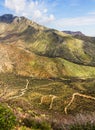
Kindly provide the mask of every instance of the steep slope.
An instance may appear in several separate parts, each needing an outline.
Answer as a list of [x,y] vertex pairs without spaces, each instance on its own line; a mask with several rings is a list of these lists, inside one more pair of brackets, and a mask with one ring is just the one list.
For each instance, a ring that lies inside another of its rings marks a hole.
[[56,30],[47,28],[40,25],[27,19],[24,17],[20,17],[9,15],[4,15],[0,17],[0,29],[1,27],[0,34],[0,44],[1,60],[2,64],[0,64],[0,72],[13,72],[20,75],[25,75],[33,77],[46,78],[54,77],[55,78],[59,78],[71,76],[72,77],[94,77],[95,75],[95,48],[95,44],[89,41],[85,41],[84,39],[77,39],[70,35]]

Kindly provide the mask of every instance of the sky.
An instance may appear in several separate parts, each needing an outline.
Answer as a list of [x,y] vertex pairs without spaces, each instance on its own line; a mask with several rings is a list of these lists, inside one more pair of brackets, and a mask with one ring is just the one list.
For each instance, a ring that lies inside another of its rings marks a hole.
[[12,14],[18,16],[24,16],[42,25],[62,31],[65,30],[76,31],[80,31],[89,36],[95,36],[95,0],[0,0],[0,15],[7,14]]

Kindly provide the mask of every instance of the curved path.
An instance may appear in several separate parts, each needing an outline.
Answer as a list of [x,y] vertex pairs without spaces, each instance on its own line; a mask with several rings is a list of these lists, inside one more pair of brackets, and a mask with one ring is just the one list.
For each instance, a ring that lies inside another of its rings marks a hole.
[[68,113],[67,111],[70,106],[73,102],[75,98],[75,96],[79,96],[82,97],[89,99],[95,100],[95,97],[90,96],[83,94],[78,93],[74,93],[72,96],[71,100],[67,106],[66,106],[64,110],[65,114],[69,114]]
[[[8,99],[10,100],[11,99],[15,99],[20,97],[24,95],[26,92],[28,88],[29,82],[30,81],[26,80],[26,87],[25,88],[20,90],[20,95],[13,96]],[[56,83],[51,83],[43,85],[38,86],[40,87],[44,87],[57,84],[59,82],[54,82]]]
[[24,95],[28,88],[29,82],[30,81],[26,80],[26,87],[25,88],[20,90],[20,95],[11,97],[9,99],[19,98],[20,97]]

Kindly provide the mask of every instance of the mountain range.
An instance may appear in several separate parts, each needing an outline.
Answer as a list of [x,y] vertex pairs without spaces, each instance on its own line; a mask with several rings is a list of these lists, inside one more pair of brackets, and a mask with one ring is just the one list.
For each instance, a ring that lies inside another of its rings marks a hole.
[[2,16],[0,16],[0,73],[5,72],[14,73],[18,75],[30,76],[31,77],[50,78],[50,77],[54,78],[75,77],[91,77],[95,76],[95,38],[93,37],[88,37],[79,32],[74,33],[68,32],[61,32],[54,29],[50,29],[46,27],[40,25],[24,17],[20,17],[14,16],[10,14],[6,14]]

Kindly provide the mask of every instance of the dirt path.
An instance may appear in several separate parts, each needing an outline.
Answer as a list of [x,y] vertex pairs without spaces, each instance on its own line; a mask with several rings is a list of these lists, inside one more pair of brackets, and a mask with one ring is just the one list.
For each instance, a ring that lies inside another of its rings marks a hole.
[[65,114],[69,114],[68,113],[67,111],[70,106],[73,102],[75,98],[75,96],[79,96],[82,97],[89,99],[95,100],[95,97],[90,96],[83,94],[78,93],[74,93],[72,96],[71,100],[67,106],[66,106],[64,110]]
[[29,82],[30,81],[26,80],[26,87],[25,88],[20,90],[20,95],[15,96],[8,98],[11,99],[18,98],[24,95],[28,88]]
[[[30,81],[26,80],[26,87],[25,88],[20,90],[20,94],[15,96],[10,97],[9,99],[15,99],[20,97],[24,95],[26,92],[28,88],[29,82]],[[54,82],[56,83],[51,83],[43,85],[40,85],[39,87],[44,87],[52,85],[58,84],[58,82]],[[37,86],[37,87],[38,87],[38,86]]]

